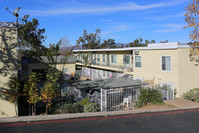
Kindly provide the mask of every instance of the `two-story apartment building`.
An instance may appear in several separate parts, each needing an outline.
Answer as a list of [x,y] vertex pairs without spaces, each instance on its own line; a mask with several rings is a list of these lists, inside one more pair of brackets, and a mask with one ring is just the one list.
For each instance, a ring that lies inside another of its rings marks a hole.
[[180,97],[184,93],[193,88],[199,87],[199,81],[198,77],[199,73],[199,68],[198,63],[190,60],[189,54],[190,46],[188,45],[180,45],[176,42],[170,43],[148,44],[148,47],[133,47],[110,49],[93,49],[75,50],[72,51],[77,54],[77,58],[80,62],[75,64],[78,66],[84,66],[84,61],[83,56],[89,55],[89,59],[92,63],[90,66],[91,69],[103,70],[109,72],[119,72],[125,74],[131,74],[134,79],[138,79],[147,82],[151,84],[162,84],[166,83],[172,85],[176,89],[177,93],[177,97]]

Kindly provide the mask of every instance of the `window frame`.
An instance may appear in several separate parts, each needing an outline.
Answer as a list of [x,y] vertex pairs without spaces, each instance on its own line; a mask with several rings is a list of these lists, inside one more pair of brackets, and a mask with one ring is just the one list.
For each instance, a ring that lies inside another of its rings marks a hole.
[[[125,64],[129,65],[131,61],[131,56],[129,55],[123,55],[123,64]],[[129,57],[129,62],[127,64],[127,57]],[[124,60],[124,56],[126,56],[125,63]]]
[[[142,67],[142,60],[141,56],[137,55],[135,57],[135,64],[134,63],[135,68],[143,68]],[[137,60],[136,62],[136,57],[140,57],[140,66],[141,67],[137,66],[136,65],[137,61],[139,63]]]
[[[172,58],[170,55],[165,55],[161,56],[161,65],[160,63],[161,67],[161,71],[166,72],[171,72],[172,68],[171,59],[172,61],[171,57]],[[167,59],[165,58],[165,70],[163,70],[163,57],[168,57],[170,58],[170,65],[170,70],[167,69],[167,65],[166,62],[167,64]]]
[[97,54],[97,62],[100,62],[100,54]]
[[106,62],[106,55],[104,53],[102,56],[102,61],[105,62]]
[[[111,54],[111,62],[112,64],[117,64],[117,55],[114,54]],[[112,59],[112,57],[115,57],[115,60],[114,60],[114,58]],[[112,62],[113,61],[113,62]],[[115,61],[115,62],[114,62]]]

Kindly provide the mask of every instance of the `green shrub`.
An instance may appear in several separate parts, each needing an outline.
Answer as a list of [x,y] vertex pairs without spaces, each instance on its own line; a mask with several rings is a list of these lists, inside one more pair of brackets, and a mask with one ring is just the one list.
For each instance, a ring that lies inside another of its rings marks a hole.
[[139,107],[143,107],[142,106],[147,104],[149,103],[158,104],[163,102],[162,98],[162,94],[156,89],[152,88],[147,88],[149,89],[140,89],[140,94],[138,98],[139,100]]
[[74,95],[68,95],[67,97],[57,100],[53,100],[52,103],[52,105],[48,107],[48,113],[51,114],[59,114],[60,113],[59,110],[63,110],[60,108],[66,104],[73,104],[75,102],[75,98]]
[[100,111],[100,107],[98,103],[88,103],[90,104],[85,104],[84,107],[84,112],[96,112]]
[[89,99],[87,95],[85,98],[79,101],[79,103],[82,107],[83,106],[90,103],[90,97]]
[[183,98],[191,101],[198,102],[199,102],[199,88],[194,88],[196,89],[191,89],[190,91],[183,94]]
[[63,104],[61,105],[57,108],[56,108],[55,112],[59,112],[59,114],[70,113],[78,113],[82,112],[82,106],[81,106],[77,103],[72,103],[68,104]]

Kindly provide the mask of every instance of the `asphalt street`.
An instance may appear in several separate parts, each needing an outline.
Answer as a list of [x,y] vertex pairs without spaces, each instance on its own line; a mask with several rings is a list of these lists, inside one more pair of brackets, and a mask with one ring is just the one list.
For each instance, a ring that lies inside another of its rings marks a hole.
[[0,125],[0,132],[3,133],[63,133],[119,133],[199,133],[199,109],[193,110],[176,111],[170,112],[152,113],[138,114],[130,115],[99,117],[83,118],[52,121],[45,121],[25,123],[21,123],[3,124]]

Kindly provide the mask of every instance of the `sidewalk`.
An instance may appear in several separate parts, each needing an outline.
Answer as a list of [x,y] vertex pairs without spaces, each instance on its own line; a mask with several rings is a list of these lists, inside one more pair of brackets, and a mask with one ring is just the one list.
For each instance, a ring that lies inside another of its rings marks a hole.
[[168,108],[163,108],[145,109],[140,109],[125,111],[114,111],[104,112],[86,113],[81,113],[65,114],[47,115],[28,116],[12,117],[8,117],[0,118],[0,124],[7,123],[25,122],[42,121],[56,120],[69,119],[78,118],[95,117],[102,117],[118,115],[136,114],[143,113],[161,112],[171,111],[182,110],[186,110],[199,108],[199,103],[197,103],[182,99],[178,99],[176,100],[166,101],[165,103],[176,107]]

